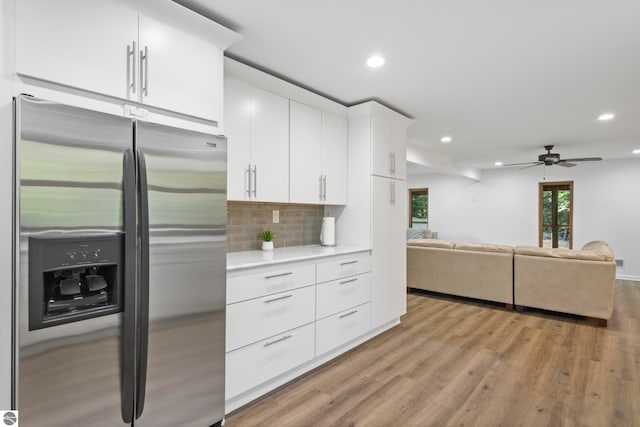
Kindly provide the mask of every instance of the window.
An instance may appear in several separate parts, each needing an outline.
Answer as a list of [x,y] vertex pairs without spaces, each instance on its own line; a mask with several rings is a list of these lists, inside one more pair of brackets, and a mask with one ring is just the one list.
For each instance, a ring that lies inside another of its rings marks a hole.
[[428,229],[428,188],[423,189],[410,189],[410,195],[409,200],[410,204],[409,211],[409,228],[421,228]]
[[553,248],[561,247],[568,248],[572,248],[572,241],[573,187],[573,182],[561,182],[539,183],[539,246]]

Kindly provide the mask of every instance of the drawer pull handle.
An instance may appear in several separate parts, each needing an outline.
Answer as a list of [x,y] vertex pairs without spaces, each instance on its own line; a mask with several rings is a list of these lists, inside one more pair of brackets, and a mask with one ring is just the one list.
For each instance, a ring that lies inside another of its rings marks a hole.
[[340,267],[341,266],[352,264],[358,263],[358,260],[352,260],[354,261],[349,261],[340,263]]
[[273,341],[267,342],[264,345],[264,347],[267,347],[280,342],[290,339],[293,336],[291,335],[286,335],[282,337]]
[[271,299],[263,301],[266,303],[268,303],[276,301],[285,299],[290,298],[294,295],[291,294],[287,295]]
[[341,315],[340,314],[339,318],[344,318],[352,315],[358,312],[358,310],[353,310],[349,312]]
[[355,282],[359,279],[358,278],[355,278],[351,279],[343,281],[340,282],[340,285],[346,284],[348,283]]
[[287,272],[283,273],[277,274],[265,276],[265,279],[268,279],[280,277],[291,275],[294,274],[291,272]]

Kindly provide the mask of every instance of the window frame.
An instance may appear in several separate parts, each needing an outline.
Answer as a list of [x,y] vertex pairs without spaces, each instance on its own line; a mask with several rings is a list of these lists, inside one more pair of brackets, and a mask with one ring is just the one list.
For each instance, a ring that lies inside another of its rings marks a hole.
[[[543,231],[544,227],[543,220],[543,194],[546,187],[569,187],[570,195],[570,201],[569,224],[568,223],[569,231],[569,249],[573,249],[573,220],[574,198],[574,181],[557,181],[555,182],[539,182],[539,192],[538,203],[539,207],[538,224],[538,229],[539,247],[543,247]],[[552,248],[553,246],[553,239],[557,237],[552,228]],[[558,226],[556,218],[555,225]],[[561,189],[562,188],[557,188],[556,191]]]
[[[427,197],[427,211],[428,213],[429,199],[429,192],[428,188],[409,188],[409,208],[408,212],[409,220],[409,228],[413,228],[413,218],[412,214],[413,210],[413,196],[415,192],[419,194],[424,192]],[[427,229],[429,229],[429,218],[427,214]]]

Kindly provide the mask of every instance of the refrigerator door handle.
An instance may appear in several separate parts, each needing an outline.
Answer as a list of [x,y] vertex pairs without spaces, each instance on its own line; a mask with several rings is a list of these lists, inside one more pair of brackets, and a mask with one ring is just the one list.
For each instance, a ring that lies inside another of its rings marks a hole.
[[139,318],[139,327],[138,368],[137,375],[138,379],[137,383],[138,389],[136,407],[136,420],[142,415],[145,401],[148,349],[149,311],[149,212],[148,195],[147,174],[145,157],[142,151],[138,150],[138,169],[139,213],[140,239],[140,277]]
[[124,260],[123,331],[122,360],[123,368],[121,409],[123,421],[130,424],[133,418],[135,389],[135,350],[136,340],[135,327],[136,323],[135,302],[136,293],[135,289],[136,275],[136,193],[135,159],[133,149],[127,149],[124,154],[123,161],[123,211],[124,233]]

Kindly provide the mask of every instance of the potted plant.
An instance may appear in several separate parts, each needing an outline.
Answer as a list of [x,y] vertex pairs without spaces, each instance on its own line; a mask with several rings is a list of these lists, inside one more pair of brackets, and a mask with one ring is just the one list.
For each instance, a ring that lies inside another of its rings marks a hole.
[[268,229],[266,229],[261,233],[262,243],[262,250],[265,251],[272,251],[274,247],[273,242],[274,237],[275,239],[275,233],[274,233]]

